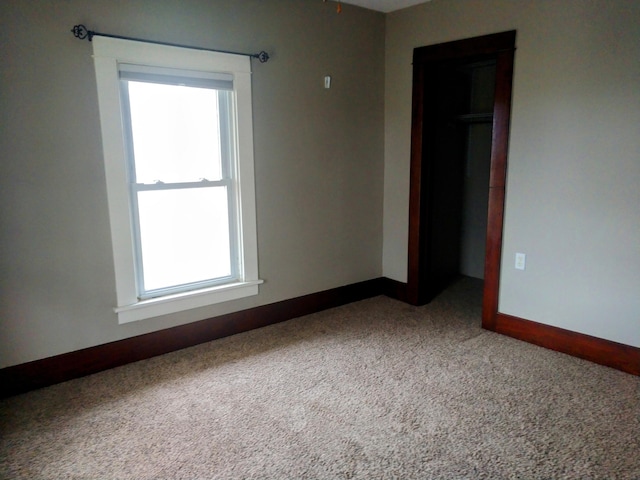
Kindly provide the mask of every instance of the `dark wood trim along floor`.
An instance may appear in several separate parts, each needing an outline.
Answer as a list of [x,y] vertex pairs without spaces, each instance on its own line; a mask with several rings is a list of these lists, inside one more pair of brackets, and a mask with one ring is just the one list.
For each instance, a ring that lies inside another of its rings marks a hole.
[[500,313],[497,313],[495,322],[490,330],[521,340],[610,367],[635,375],[640,376],[640,348],[635,347],[540,323]]
[[[497,312],[497,303],[491,316],[496,320],[489,324],[483,321],[483,328],[530,343],[616,369],[633,375],[640,376],[640,348],[627,345],[548,325]],[[392,298],[407,302],[407,284],[386,278],[384,278],[384,294]]]
[[[5,368],[0,370],[0,399],[10,396],[84,376],[220,338],[291,319],[382,294],[406,302],[407,292],[405,283],[385,278],[379,278],[287,300],[204,320],[81,350]],[[498,313],[492,331],[640,376],[640,348],[630,346],[551,326]]]
[[385,287],[383,279],[379,278],[337,288],[204,320],[114,342],[5,368],[0,370],[0,398],[6,397],[80,377],[203,343],[209,341],[302,316],[382,294]]

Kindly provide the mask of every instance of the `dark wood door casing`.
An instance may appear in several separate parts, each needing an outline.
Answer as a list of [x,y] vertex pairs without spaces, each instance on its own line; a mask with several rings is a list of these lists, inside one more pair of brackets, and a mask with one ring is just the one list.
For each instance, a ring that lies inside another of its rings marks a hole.
[[430,113],[425,111],[425,87],[427,78],[442,62],[471,61],[490,58],[496,60],[496,80],[493,113],[493,121],[486,251],[485,256],[485,280],[483,299],[483,326],[490,329],[494,326],[498,308],[499,278],[506,179],[512,84],[516,31],[505,32],[414,49],[413,64],[412,120],[411,143],[409,227],[408,262],[408,280],[406,288],[406,301],[416,305],[426,303],[425,288],[428,281],[425,267],[425,236],[428,230],[426,223],[426,179],[424,131],[428,124],[424,118]]

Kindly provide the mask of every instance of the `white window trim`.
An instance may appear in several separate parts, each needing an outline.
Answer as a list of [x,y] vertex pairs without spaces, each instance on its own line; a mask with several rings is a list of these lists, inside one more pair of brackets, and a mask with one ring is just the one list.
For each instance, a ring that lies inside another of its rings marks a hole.
[[[116,284],[117,305],[114,309],[121,324],[227,301],[258,294],[258,285],[262,282],[258,276],[257,239],[256,223],[250,57],[147,43],[143,42],[96,36],[92,40],[99,104]],[[240,280],[236,282],[142,301],[137,298],[133,240],[129,201],[126,153],[118,67],[119,63],[126,63],[233,75],[238,155],[237,178]]]

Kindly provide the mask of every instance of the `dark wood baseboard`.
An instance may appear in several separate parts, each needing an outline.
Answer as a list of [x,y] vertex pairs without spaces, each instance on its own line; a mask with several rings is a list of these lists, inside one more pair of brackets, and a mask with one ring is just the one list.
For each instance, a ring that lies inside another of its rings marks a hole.
[[[488,314],[483,311],[483,328],[530,343],[587,360],[635,375],[640,377],[640,348],[631,346],[528,320],[517,317],[499,313]],[[383,278],[383,290],[385,295],[408,303],[407,284],[386,278]]]
[[399,300],[409,304],[407,287],[407,283],[400,282],[386,277],[382,279],[383,283],[383,293],[387,296],[394,299]]
[[[10,396],[84,376],[220,338],[269,325],[382,294],[407,302],[407,284],[386,278],[379,278],[287,300],[167,329],[110,343],[5,368],[0,370],[0,399]],[[521,340],[640,376],[640,348],[630,346],[499,313],[488,329]]]
[[84,376],[220,338],[273,324],[367,298],[383,294],[384,280],[379,278],[312,294],[167,329],[18,365],[0,369],[0,398],[6,397]]
[[521,340],[610,367],[635,375],[640,376],[640,348],[635,347],[544,324],[504,314],[497,313],[494,324],[490,327],[484,326],[490,330]]
[[[635,375],[640,376],[640,348],[635,347],[540,323],[500,313],[494,313],[488,316],[483,313],[483,328],[527,342],[587,360]],[[407,284],[386,278],[382,278],[384,294],[392,298],[407,302]]]

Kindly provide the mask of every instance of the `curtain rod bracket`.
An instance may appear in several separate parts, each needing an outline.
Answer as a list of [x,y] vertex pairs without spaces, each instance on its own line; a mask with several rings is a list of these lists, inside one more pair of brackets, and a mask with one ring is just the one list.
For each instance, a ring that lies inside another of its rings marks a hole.
[[82,24],[78,24],[73,27],[71,31],[75,37],[81,40],[87,39],[90,43],[94,36],[102,36],[112,38],[136,41],[185,48],[223,53],[246,56],[257,59],[262,63],[266,63],[270,57],[267,52],[263,51],[256,54],[251,54],[235,52],[199,47],[190,46],[156,41],[145,40],[137,38],[101,33],[89,30]]

